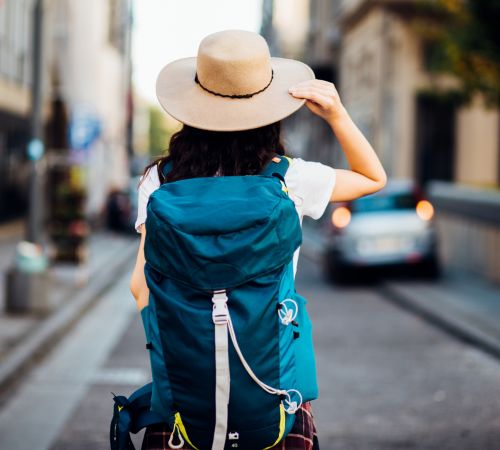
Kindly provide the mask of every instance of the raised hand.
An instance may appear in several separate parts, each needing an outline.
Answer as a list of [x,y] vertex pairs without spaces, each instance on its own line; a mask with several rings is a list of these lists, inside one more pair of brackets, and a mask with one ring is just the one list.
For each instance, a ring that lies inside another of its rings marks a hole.
[[333,83],[323,80],[314,79],[301,82],[289,88],[289,93],[295,97],[307,99],[306,106],[315,114],[321,117],[325,120],[330,123],[346,112],[342,104],[336,88]]

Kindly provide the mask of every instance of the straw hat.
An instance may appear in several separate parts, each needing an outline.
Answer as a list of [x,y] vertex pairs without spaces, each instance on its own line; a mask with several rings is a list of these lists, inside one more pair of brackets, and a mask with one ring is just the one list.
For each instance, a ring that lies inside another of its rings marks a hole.
[[298,99],[289,94],[288,89],[296,83],[315,78],[314,72],[308,65],[296,60],[275,57],[271,57],[267,43],[260,34],[244,30],[225,30],[206,36],[199,45],[197,57],[190,57],[176,60],[166,65],[157,76],[156,91],[159,102],[166,112],[182,123],[201,129],[220,131],[233,131],[257,128],[280,120],[292,114],[305,104],[306,99]]

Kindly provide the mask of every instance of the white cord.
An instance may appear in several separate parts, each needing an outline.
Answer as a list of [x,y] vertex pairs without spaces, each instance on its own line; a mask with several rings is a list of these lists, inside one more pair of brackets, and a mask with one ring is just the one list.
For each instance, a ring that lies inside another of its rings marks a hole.
[[282,395],[280,394],[286,395],[286,391],[282,390],[276,389],[266,384],[259,379],[255,374],[248,364],[243,355],[237,341],[234,329],[230,315],[228,313],[228,326],[232,342],[242,364],[247,372],[250,376],[262,389],[271,394]]
[[[232,342],[236,352],[237,353],[242,364],[249,375],[262,389],[271,394],[276,395],[285,395],[286,397],[285,401],[289,406],[284,410],[290,414],[294,414],[299,409],[302,404],[302,396],[300,392],[294,389],[282,390],[274,388],[261,381],[255,374],[248,364],[243,355],[237,341],[231,318],[228,311],[228,327]],[[293,401],[289,392],[294,392],[298,394],[299,398],[299,403]],[[296,304],[293,300],[290,301],[294,302]]]
[[[181,434],[177,423],[174,424],[174,429],[173,429],[169,439],[168,444],[171,449],[181,449],[184,445],[184,440]],[[178,445],[173,443],[174,434],[175,436],[175,431],[177,431],[179,441]]]

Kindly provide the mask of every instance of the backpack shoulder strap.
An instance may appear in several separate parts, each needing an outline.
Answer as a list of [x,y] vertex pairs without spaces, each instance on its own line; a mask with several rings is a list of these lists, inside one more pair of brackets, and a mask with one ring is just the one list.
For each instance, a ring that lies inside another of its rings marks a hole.
[[163,166],[161,170],[162,173],[165,179],[166,179],[168,173],[171,171],[172,167],[172,163],[171,161],[167,161]]
[[260,175],[270,176],[274,176],[278,178],[285,183],[285,175],[293,159],[284,155],[275,155],[264,167],[260,173]]
[[150,410],[152,389],[152,383],[148,383],[135,391],[130,397],[118,396],[114,395],[113,399],[115,403],[113,413],[110,429],[110,441],[112,450],[130,450],[134,448],[130,438],[130,433],[136,433],[147,426],[164,422],[163,418],[155,412]]

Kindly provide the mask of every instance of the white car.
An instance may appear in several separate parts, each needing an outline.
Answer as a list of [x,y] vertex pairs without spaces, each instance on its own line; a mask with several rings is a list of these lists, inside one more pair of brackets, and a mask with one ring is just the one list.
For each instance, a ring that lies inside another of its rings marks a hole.
[[431,203],[424,198],[419,188],[413,181],[404,179],[391,179],[382,190],[349,202],[338,202],[331,204],[323,225],[327,234],[323,256],[324,268],[328,278],[338,282],[349,279],[356,269],[367,267],[387,267],[405,265],[412,266],[431,278],[439,277],[439,265],[437,251],[437,237],[434,220],[434,209]]

